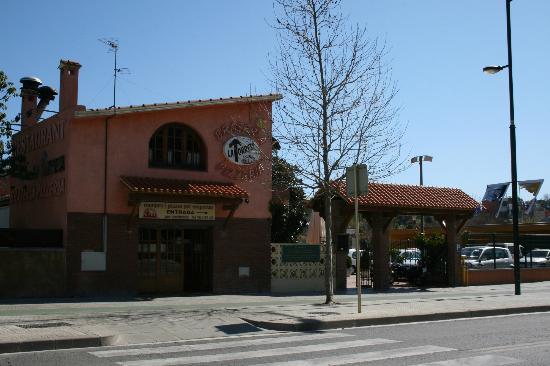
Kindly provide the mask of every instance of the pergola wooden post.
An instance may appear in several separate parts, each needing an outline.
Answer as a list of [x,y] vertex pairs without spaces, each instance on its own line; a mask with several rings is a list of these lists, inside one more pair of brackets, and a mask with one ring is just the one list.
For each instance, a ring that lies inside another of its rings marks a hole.
[[390,279],[390,237],[389,233],[391,224],[393,220],[394,216],[390,214],[379,213],[363,213],[363,215],[366,219],[371,227],[372,231],[373,255],[373,265],[374,269],[373,280],[373,289],[384,289],[389,287]]
[[459,241],[458,234],[466,222],[469,217],[453,214],[448,214],[444,216],[437,216],[435,217],[442,227],[446,235],[447,247],[447,261],[448,283],[449,286],[454,287],[463,285],[462,280],[462,270],[460,261],[460,257],[458,245]]

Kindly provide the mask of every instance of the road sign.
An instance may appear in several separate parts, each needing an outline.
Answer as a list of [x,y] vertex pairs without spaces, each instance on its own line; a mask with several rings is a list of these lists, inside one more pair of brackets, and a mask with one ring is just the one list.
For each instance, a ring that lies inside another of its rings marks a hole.
[[[347,195],[354,197],[355,217],[355,223],[356,227],[355,231],[356,241],[356,253],[361,253],[360,249],[359,220],[358,197],[360,195],[366,195],[368,192],[368,171],[367,166],[363,164],[359,165],[354,165],[346,169],[346,173]],[[361,296],[361,275],[362,271],[361,262],[361,255],[359,254],[356,258],[356,280],[358,304],[358,313],[362,313]]]
[[[360,165],[356,165],[357,169],[357,173],[358,187],[357,195],[366,195],[368,192],[368,171],[367,166],[363,164],[358,164]],[[355,196],[355,179],[354,166],[346,168],[346,173],[347,195],[350,196]]]

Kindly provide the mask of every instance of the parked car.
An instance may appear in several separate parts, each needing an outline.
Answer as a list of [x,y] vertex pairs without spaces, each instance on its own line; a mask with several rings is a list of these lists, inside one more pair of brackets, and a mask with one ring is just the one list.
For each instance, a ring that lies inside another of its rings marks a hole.
[[474,245],[472,246],[466,246],[461,249],[461,256],[465,259],[475,259],[480,255],[476,252],[472,257],[472,253],[477,249],[483,248],[485,246]]
[[496,268],[510,268],[513,264],[513,260],[512,256],[510,252],[507,248],[497,247],[489,247],[487,246],[485,247],[474,248],[469,255],[465,260],[466,263],[469,268],[494,268],[496,263]]
[[[508,249],[512,255],[512,259],[514,256],[514,243],[495,243],[495,246],[498,247],[503,247]],[[519,254],[520,258],[524,255],[525,251],[525,250],[524,246],[520,245],[519,246]],[[491,246],[491,244],[487,245],[490,246]]]
[[400,249],[397,254],[396,258],[392,258],[391,269],[394,281],[398,281],[400,279],[406,279],[410,282],[414,282],[414,281],[422,272],[421,251],[417,248],[409,248],[405,249]]
[[420,249],[414,248],[408,248],[406,249],[400,249],[399,252],[399,260],[398,258],[399,263],[408,268],[417,266],[419,260],[421,260],[421,253]]
[[[348,254],[348,256],[351,260],[351,264],[350,271],[351,269],[351,274],[355,274],[356,272],[356,262],[357,256],[356,249],[349,249]],[[365,250],[361,250],[361,253],[365,252],[363,251]],[[362,267],[364,268],[363,265]]]
[[521,264],[525,263],[532,264],[533,267],[550,267],[550,249],[534,249],[529,253],[528,253],[523,257],[519,259]]

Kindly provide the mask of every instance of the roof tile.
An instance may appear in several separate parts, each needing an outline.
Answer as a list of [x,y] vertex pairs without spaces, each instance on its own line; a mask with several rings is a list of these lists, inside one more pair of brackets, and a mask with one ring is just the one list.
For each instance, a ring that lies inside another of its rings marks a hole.
[[[379,183],[369,183],[368,189],[368,194],[358,197],[359,204],[364,207],[376,207],[411,208],[457,210],[473,211],[478,206],[478,202],[461,190],[454,188],[447,188]],[[345,182],[333,183],[333,186],[341,197],[349,203],[353,204],[353,197],[347,196]]]
[[216,197],[227,198],[239,198],[243,199],[248,198],[248,193],[244,190],[233,183],[215,182],[206,182],[188,181],[176,179],[155,178],[147,177],[137,177],[121,176],[122,183],[132,192],[159,194],[170,194],[190,196]]

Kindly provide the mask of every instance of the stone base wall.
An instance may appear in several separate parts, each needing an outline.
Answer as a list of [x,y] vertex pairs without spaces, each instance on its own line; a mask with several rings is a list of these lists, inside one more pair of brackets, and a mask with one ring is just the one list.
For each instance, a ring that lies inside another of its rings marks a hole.
[[45,249],[41,248],[33,249],[14,249],[2,248],[0,251],[0,298],[19,297],[55,297],[64,296],[66,291],[65,254],[63,249]]

